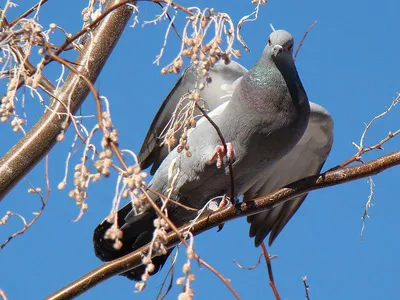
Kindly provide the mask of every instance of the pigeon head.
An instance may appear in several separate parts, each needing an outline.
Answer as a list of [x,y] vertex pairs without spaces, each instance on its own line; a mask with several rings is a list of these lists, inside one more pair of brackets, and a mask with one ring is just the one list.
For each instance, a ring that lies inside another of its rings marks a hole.
[[284,30],[276,30],[271,33],[268,39],[268,43],[267,48],[272,52],[270,52],[273,56],[274,57],[285,56],[289,53],[291,57],[292,56],[293,50],[294,40],[291,34],[288,32]]

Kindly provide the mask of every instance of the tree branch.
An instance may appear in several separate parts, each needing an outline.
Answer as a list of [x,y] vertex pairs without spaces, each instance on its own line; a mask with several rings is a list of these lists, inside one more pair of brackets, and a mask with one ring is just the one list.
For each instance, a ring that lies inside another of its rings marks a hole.
[[[253,200],[240,203],[234,206],[225,207],[206,216],[199,218],[197,222],[193,224],[188,224],[179,228],[180,236],[174,232],[169,233],[167,237],[167,247],[170,248],[178,244],[182,235],[190,229],[193,235],[197,235],[218,225],[237,218],[251,215],[262,212],[293,198],[314,190],[336,185],[377,174],[387,169],[400,164],[400,151],[396,151],[366,163],[346,168],[338,168],[319,175],[308,177],[290,184],[267,195]],[[142,255],[149,250],[149,244],[135,251],[122,257],[106,263],[46,298],[48,300],[70,299],[76,297],[98,284],[115,275],[125,272],[142,264]]]
[[[59,117],[59,114],[67,113],[66,106],[71,114],[75,114],[87,96],[90,90],[89,87],[82,78],[70,72],[65,83],[55,95],[61,101],[52,101],[51,110],[47,110],[31,130],[15,145],[11,148],[5,156],[0,159],[0,201],[13,187],[16,184],[49,152],[56,142],[57,136],[63,128],[64,119]],[[88,41],[81,53],[75,62],[82,76],[94,83],[115,46],[125,27],[131,15],[132,10],[128,6],[123,5],[107,16],[98,26],[94,31],[92,39]],[[107,8],[122,2],[118,0],[110,0]]]

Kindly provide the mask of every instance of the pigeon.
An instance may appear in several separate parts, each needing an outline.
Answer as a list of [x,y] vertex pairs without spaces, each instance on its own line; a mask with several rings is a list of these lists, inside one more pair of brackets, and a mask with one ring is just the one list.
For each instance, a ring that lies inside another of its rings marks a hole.
[[[187,156],[175,148],[166,154],[157,137],[173,111],[179,95],[195,81],[197,70],[193,67],[187,69],[162,106],[151,126],[139,155],[141,165],[146,167],[153,164],[152,171],[156,171],[148,187],[148,196],[161,207],[162,201],[158,195],[168,194],[172,177],[174,187],[170,196],[178,205],[173,202],[168,203],[168,218],[178,227],[197,218],[197,212],[183,208],[183,205],[199,210],[203,209],[209,200],[230,194],[231,178],[229,169],[231,165],[234,182],[234,198],[248,193],[249,197],[263,191],[262,187],[265,173],[295,148],[309,125],[310,105],[293,60],[293,38],[287,31],[278,30],[271,33],[263,53],[253,68],[247,71],[237,63],[232,63],[232,73],[229,65],[217,64],[212,71],[215,76],[211,84],[202,91],[203,100],[210,110],[209,116],[218,127],[226,143],[228,149],[227,154],[215,127],[205,118],[200,119],[197,124],[188,134],[187,141],[191,155]],[[103,261],[108,261],[125,255],[150,242],[155,228],[153,224],[157,216],[153,209],[147,208],[138,215],[130,203],[118,211],[118,225],[122,232],[122,247],[118,250],[113,247],[113,241],[105,238],[105,233],[112,226],[106,218],[95,230],[93,240],[96,255]],[[144,269],[144,265],[123,273],[130,279],[141,280]],[[155,267],[152,274],[156,273],[163,265],[172,249],[164,255],[154,257],[152,262]],[[263,236],[266,231],[262,220],[256,223],[253,230],[256,236]],[[293,210],[284,208],[282,212],[290,215]],[[228,100],[220,95],[228,94],[232,93]],[[285,220],[276,219],[281,223]],[[268,186],[274,186],[267,181]]]

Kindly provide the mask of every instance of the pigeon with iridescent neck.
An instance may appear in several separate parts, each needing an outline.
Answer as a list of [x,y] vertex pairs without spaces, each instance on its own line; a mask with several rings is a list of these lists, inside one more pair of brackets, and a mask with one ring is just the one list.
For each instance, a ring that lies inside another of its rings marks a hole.
[[[264,173],[292,150],[303,136],[309,121],[310,105],[294,64],[292,52],[294,42],[292,36],[284,30],[278,30],[271,33],[268,39],[268,43],[256,65],[240,78],[231,77],[226,84],[233,89],[232,96],[224,102],[208,86],[203,91],[204,103],[222,103],[208,114],[220,130],[224,139],[229,146],[234,159],[232,166],[234,182],[234,197],[241,196],[262,179]],[[167,195],[173,178],[173,190],[170,194],[171,199],[185,206],[200,210],[212,199],[230,194],[231,183],[227,159],[221,157],[222,140],[211,123],[205,117],[199,120],[196,127],[189,132],[187,140],[191,154],[187,156],[184,151],[178,152],[176,147],[168,154],[158,150],[156,136],[163,130],[155,125],[168,116],[168,111],[173,111],[167,101],[159,112],[145,141],[143,151],[139,155],[145,167],[154,163],[158,168],[148,187],[148,194],[157,204],[161,206],[160,194]],[[106,219],[95,229],[94,240],[96,256],[105,261],[112,260],[137,249],[150,241],[154,230],[153,220],[158,217],[151,207],[136,215],[130,202],[118,212],[118,224],[122,231],[122,247],[118,250],[113,247],[114,241],[103,237],[111,225]],[[167,205],[169,219],[178,227],[196,218],[197,212],[170,202]],[[141,266],[122,274],[131,279],[140,280],[145,269]],[[153,258],[154,274],[163,265],[169,253]],[[215,91],[220,91],[225,77],[220,75],[222,85],[214,86]],[[219,159],[221,164],[214,163],[216,154]],[[184,76],[179,83],[186,82]],[[173,91],[180,90],[178,84]]]

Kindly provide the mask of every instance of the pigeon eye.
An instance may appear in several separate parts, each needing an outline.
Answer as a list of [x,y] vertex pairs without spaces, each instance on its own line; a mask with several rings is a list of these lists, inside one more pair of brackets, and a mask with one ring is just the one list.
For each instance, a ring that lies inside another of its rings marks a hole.
[[271,45],[271,40],[272,39],[268,38],[268,45]]
[[291,44],[288,49],[290,52],[293,48],[293,44]]

